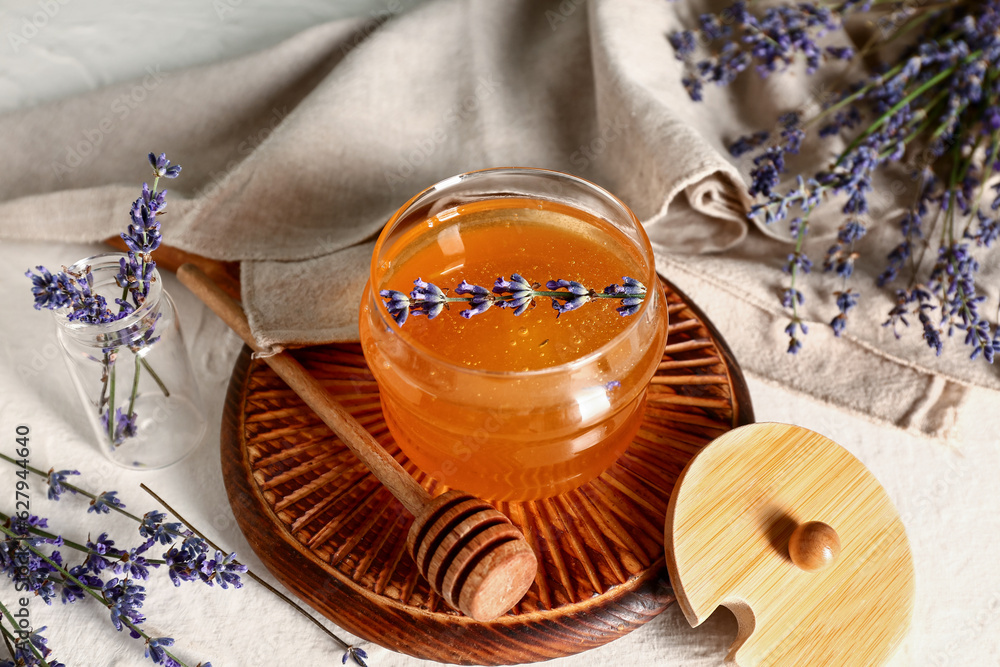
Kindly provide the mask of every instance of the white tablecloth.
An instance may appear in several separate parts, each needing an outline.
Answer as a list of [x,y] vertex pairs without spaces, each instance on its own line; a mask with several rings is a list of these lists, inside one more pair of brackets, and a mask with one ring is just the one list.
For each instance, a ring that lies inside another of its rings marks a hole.
[[[1000,408],[985,395],[976,397],[959,417],[957,435],[951,442],[924,440],[867,421],[748,377],[757,419],[791,422],[816,430],[843,444],[874,472],[898,507],[908,531],[916,564],[917,592],[912,630],[892,665],[1000,665],[1000,499]],[[2,243],[0,257],[0,447],[11,452],[16,424],[31,427],[31,463],[38,468],[78,468],[81,485],[96,491],[116,489],[130,510],[142,513],[157,506],[137,486],[145,482],[258,573],[268,575],[239,532],[225,496],[218,454],[219,424],[228,376],[240,343],[169,274],[165,285],[177,302],[212,424],[199,451],[167,470],[143,473],[123,470],[107,462],[88,441],[88,428],[56,346],[51,317],[33,310],[24,271],[37,263],[55,267],[104,250],[98,246]],[[410,3],[353,1],[336,7],[319,0],[269,6],[247,0],[135,2],[123,11],[109,1],[0,2],[0,23],[6,31],[0,49],[0,111],[20,108],[136,76],[152,61],[169,70],[251,51],[320,21],[353,14],[377,17]],[[176,638],[175,652],[191,665],[210,659],[215,667],[284,664],[331,664],[342,655],[331,641],[252,581],[239,591],[188,584],[176,590],[162,572],[154,574],[146,607],[148,633]],[[737,628],[731,613],[722,609],[700,628],[690,629],[675,605],[644,628],[600,649],[550,663],[562,667],[598,664],[720,666]],[[104,610],[92,602],[47,607],[35,599],[30,606],[34,626],[46,625],[54,656],[70,666],[145,665],[140,643],[114,631]],[[69,496],[58,504],[46,501],[41,480],[32,479],[32,510],[78,542],[106,530],[124,544],[136,544],[135,526],[125,519],[86,514],[86,501]],[[372,665],[410,667],[425,663],[365,643]],[[14,468],[0,463],[0,512],[14,509]],[[0,581],[0,598],[9,604],[14,586]]]

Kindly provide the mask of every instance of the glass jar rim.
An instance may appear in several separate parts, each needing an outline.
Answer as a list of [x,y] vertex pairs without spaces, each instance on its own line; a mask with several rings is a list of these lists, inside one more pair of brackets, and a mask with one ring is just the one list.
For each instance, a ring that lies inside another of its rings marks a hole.
[[[414,195],[393,214],[383,228],[375,244],[370,265],[369,282],[372,301],[378,304],[376,274],[382,249],[396,224],[407,213],[437,191],[469,179],[504,173],[553,177],[574,183],[596,194],[606,202],[616,208],[633,223],[639,237],[638,247],[648,262],[648,270],[643,277],[647,298],[643,299],[638,311],[629,316],[635,319],[612,339],[588,353],[570,361],[538,369],[517,371],[480,369],[458,365],[434,351],[404,336],[398,336],[404,345],[433,359],[435,363],[454,372],[487,377],[531,376],[536,377],[552,374],[569,372],[588,365],[620,345],[622,341],[629,337],[640,324],[654,298],[650,298],[660,287],[652,247],[642,223],[627,205],[606,189],[590,181],[568,173],[549,169],[529,167],[494,167],[466,172],[443,179]],[[385,308],[376,308],[379,319],[387,327],[399,326],[392,318],[388,317]],[[662,297],[657,295],[655,300],[660,301]],[[661,309],[666,307],[664,303],[660,303]]]
[[[151,276],[149,291],[144,302],[131,313],[115,321],[104,323],[90,323],[67,319],[67,308],[62,308],[52,311],[56,321],[63,331],[79,339],[89,339],[104,335],[113,336],[129,329],[133,329],[158,308],[162,290],[162,283],[158,269],[154,268]],[[120,260],[129,256],[125,253],[103,253],[81,259],[68,267],[65,271],[80,273],[89,265],[95,276],[95,288],[97,284],[97,273],[113,269],[117,272],[120,267]]]

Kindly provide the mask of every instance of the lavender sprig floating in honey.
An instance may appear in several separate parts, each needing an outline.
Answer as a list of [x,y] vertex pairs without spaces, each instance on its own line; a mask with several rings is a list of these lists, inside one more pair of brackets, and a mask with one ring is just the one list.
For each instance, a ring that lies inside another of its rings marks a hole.
[[619,299],[622,305],[616,309],[620,316],[628,316],[637,312],[645,296],[646,286],[633,278],[624,275],[622,285],[611,284],[599,292],[578,282],[561,279],[547,281],[544,291],[540,283],[530,282],[515,272],[508,280],[500,275],[492,289],[462,281],[454,289],[455,296],[451,296],[437,286],[417,278],[414,282],[414,289],[408,294],[395,290],[383,289],[379,293],[388,312],[401,327],[412,312],[413,316],[425,316],[429,319],[435,318],[451,303],[464,303],[470,306],[459,313],[467,319],[489,310],[493,306],[512,310],[515,317],[534,306],[537,298],[549,298],[557,318],[563,313],[575,310],[593,299]]

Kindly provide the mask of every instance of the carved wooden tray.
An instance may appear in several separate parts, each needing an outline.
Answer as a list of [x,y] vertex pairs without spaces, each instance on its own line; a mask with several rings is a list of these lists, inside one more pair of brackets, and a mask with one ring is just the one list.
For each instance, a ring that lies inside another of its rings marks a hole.
[[[277,579],[318,611],[352,633],[386,647],[421,658],[445,662],[488,665],[530,662],[574,654],[609,642],[643,625],[674,601],[664,566],[664,517],[674,482],[694,453],[731,428],[754,421],[749,396],[740,371],[724,342],[701,312],[679,291],[664,281],[671,325],[663,359],[649,389],[645,419],[633,443],[609,471],[575,491],[542,501],[496,504],[524,533],[540,560],[536,583],[509,614],[489,623],[479,623],[448,609],[419,576],[404,545],[412,518],[332,433],[262,361],[253,360],[245,347],[231,377],[222,426],[222,464],[228,495],[237,520],[250,545]],[[415,469],[395,445],[382,418],[378,390],[357,343],[304,348],[293,353],[433,495],[445,488]]]

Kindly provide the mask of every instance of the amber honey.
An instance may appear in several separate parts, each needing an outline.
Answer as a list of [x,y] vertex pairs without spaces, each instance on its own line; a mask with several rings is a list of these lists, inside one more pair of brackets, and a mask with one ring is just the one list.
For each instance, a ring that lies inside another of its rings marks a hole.
[[[447,485],[494,500],[525,500],[560,494],[592,479],[612,464],[632,440],[641,421],[646,385],[660,357],[666,334],[666,311],[644,248],[611,222],[563,203],[534,198],[506,197],[478,200],[453,206],[414,222],[376,250],[372,269],[378,283],[367,288],[360,315],[362,347],[378,382],[385,417],[394,438],[410,459],[423,471]],[[433,320],[411,315],[401,328],[389,315],[376,292],[387,289],[409,292],[416,278],[436,284],[452,296],[461,280],[491,288],[498,277],[513,273],[543,285],[549,279],[575,280],[598,291],[631,275],[651,287],[640,311],[624,318],[615,311],[620,301],[596,298],[574,311],[558,314],[545,296],[519,316],[496,306],[469,319],[461,316],[465,303],[453,303]]]

